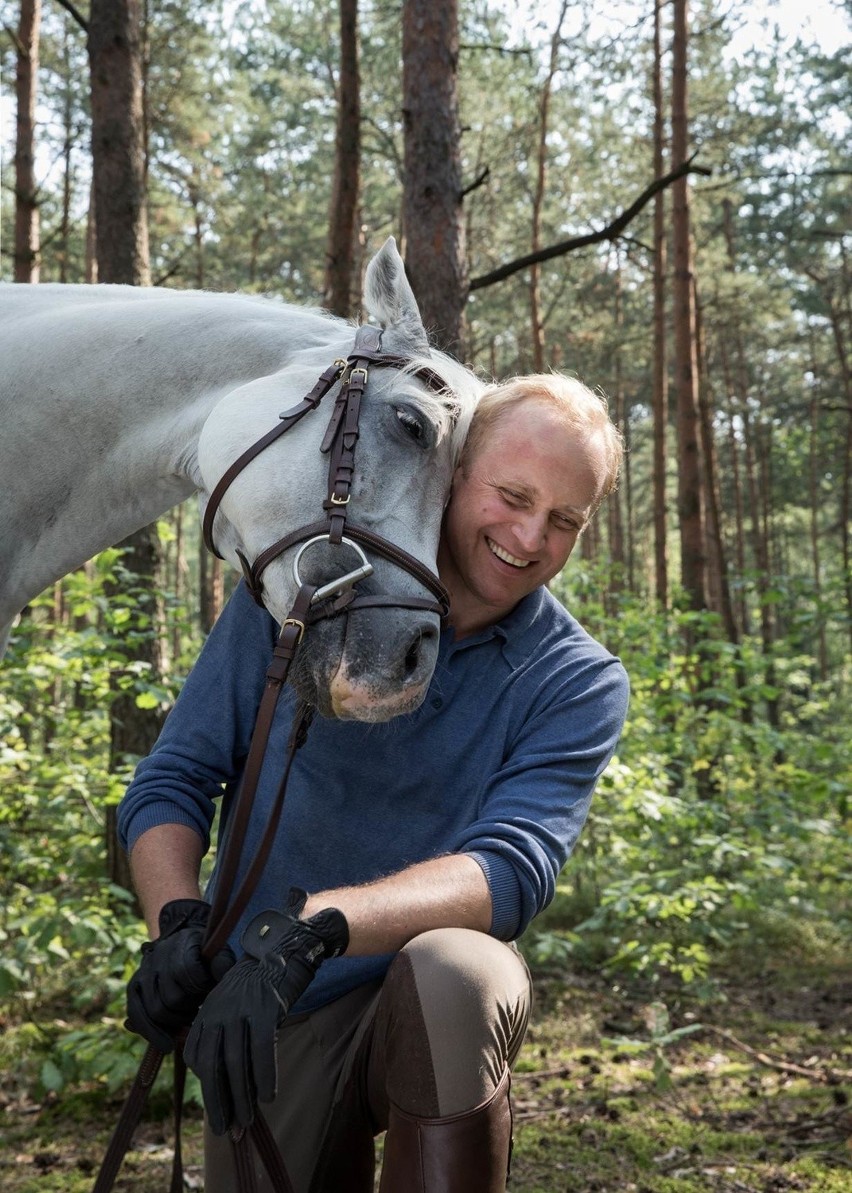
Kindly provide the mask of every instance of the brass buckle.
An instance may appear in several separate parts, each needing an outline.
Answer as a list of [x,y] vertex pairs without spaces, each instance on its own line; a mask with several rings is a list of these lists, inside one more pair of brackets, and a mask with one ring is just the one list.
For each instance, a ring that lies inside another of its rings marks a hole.
[[337,497],[333,492],[330,498],[330,503],[339,506],[344,506],[349,504],[350,496],[348,493],[344,498]]
[[296,641],[296,646],[300,645],[305,632],[305,623],[299,619],[291,618],[286,618],[282,625],[282,629],[289,625],[298,627],[299,631],[298,637]]
[[367,368],[359,366],[351,370],[348,380],[351,383],[356,373],[359,373],[363,375],[363,383],[365,387],[368,379],[368,372]]

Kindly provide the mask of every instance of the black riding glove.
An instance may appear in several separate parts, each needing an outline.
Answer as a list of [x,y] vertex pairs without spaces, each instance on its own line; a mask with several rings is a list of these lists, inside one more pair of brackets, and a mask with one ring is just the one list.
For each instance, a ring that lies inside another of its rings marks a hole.
[[192,899],[178,899],[165,904],[159,914],[160,935],[156,940],[142,945],[142,962],[127,986],[127,1027],[142,1036],[163,1052],[172,1052],[175,1046],[175,1036],[191,1024],[204,999],[235,962],[233,951],[226,946],[210,961],[204,958],[201,951],[211,908],[206,902]]
[[247,953],[207,997],[192,1025],[184,1050],[184,1059],[200,1080],[210,1127],[216,1136],[225,1134],[231,1126],[247,1127],[255,1117],[257,1102],[273,1101],[277,1091],[276,1034],[293,1005],[313,979],[322,962],[345,951],[349,938],[347,921],[339,909],[327,908],[306,920],[297,919],[306,899],[304,892],[293,889],[285,912],[270,911],[256,917],[247,927],[241,941]]

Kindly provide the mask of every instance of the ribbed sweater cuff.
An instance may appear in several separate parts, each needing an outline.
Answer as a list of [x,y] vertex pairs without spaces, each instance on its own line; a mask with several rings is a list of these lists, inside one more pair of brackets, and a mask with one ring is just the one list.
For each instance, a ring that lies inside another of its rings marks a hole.
[[205,844],[205,850],[209,845],[209,835],[201,831],[197,819],[171,801],[147,803],[132,817],[125,841],[120,842],[129,855],[138,838],[148,830],[163,824],[185,825],[199,834]]
[[490,934],[498,939],[505,940],[512,940],[518,935],[520,926],[521,896],[520,885],[513,865],[498,853],[487,851],[471,851],[469,854],[482,868],[490,889],[492,900],[492,920]]

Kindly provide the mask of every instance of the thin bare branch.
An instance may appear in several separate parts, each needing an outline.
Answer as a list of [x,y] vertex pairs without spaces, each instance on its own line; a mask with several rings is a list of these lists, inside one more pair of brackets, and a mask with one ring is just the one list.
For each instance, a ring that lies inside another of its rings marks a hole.
[[535,264],[543,262],[593,244],[615,240],[655,195],[683,176],[692,173],[708,176],[712,173],[708,168],[694,165],[695,154],[669,173],[651,183],[633,203],[602,229],[574,237],[512,261],[484,275],[471,279],[469,288],[471,292],[496,283]]
[[70,0],[56,0],[57,3],[68,12],[81,29],[88,34],[88,23]]
[[486,166],[461,192],[461,197],[464,198],[485,183],[490,176],[490,167]]

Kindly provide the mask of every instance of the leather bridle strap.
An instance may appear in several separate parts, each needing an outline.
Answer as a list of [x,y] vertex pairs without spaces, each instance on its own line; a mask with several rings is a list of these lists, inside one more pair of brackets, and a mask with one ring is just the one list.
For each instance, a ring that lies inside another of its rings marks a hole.
[[346,361],[338,359],[324,371],[310,392],[294,407],[280,416],[281,421],[238,457],[226,470],[214,488],[206,506],[202,526],[204,543],[208,550],[221,559],[213,538],[213,525],[221,500],[233,481],[248,464],[307,414],[316,409],[324,397],[343,374],[346,367]]
[[209,960],[224,946],[247,904],[255,884],[266,862],[282,807],[288,777],[296,751],[303,743],[313,714],[306,704],[299,704],[289,740],[287,759],[263,838],[251,865],[236,894],[232,895],[252,813],[254,800],[277,705],[292,663],[308,622],[311,599],[317,588],[305,584],[300,590],[289,616],[285,621],[266,672],[266,680],[231,822],[216,881],[216,887],[202,951]]
[[[262,574],[268,565],[290,547],[323,533],[333,545],[340,545],[344,533],[408,572],[438,599],[438,603],[421,603],[422,598],[400,598],[397,606],[436,612],[446,618],[449,604],[448,595],[435,574],[414,557],[376,533],[352,525],[347,519],[351,484],[354,473],[354,455],[358,440],[361,402],[368,378],[368,364],[402,369],[412,364],[407,357],[381,351],[381,329],[363,324],[357,330],[354,346],[346,361],[338,359],[324,371],[312,389],[298,405],[281,415],[281,422],[257,441],[230,465],[215,487],[206,506],[203,523],[204,541],[208,548],[218,555],[213,538],[213,524],[223,496],[233,481],[246,466],[310,411],[315,410],[337,381],[343,379],[320,448],[321,452],[329,455],[328,490],[323,506],[327,521],[312,524],[283,537],[262,551],[251,564],[240,548],[236,552],[249,590],[256,602],[262,606]],[[433,390],[446,392],[446,383],[429,367],[417,366],[411,373]]]
[[[436,597],[438,604],[425,598],[408,597],[392,598],[401,607],[433,611],[446,618],[449,608],[449,597],[447,591],[436,575],[416,558],[382,536],[359,525],[346,521],[346,536],[406,571]],[[312,538],[328,533],[328,522],[323,520],[304,527],[278,540],[259,554],[253,564],[244,563],[244,574],[247,587],[257,603],[262,605],[262,575],[267,565],[288,549]],[[373,602],[376,598],[368,597],[363,600]]]

